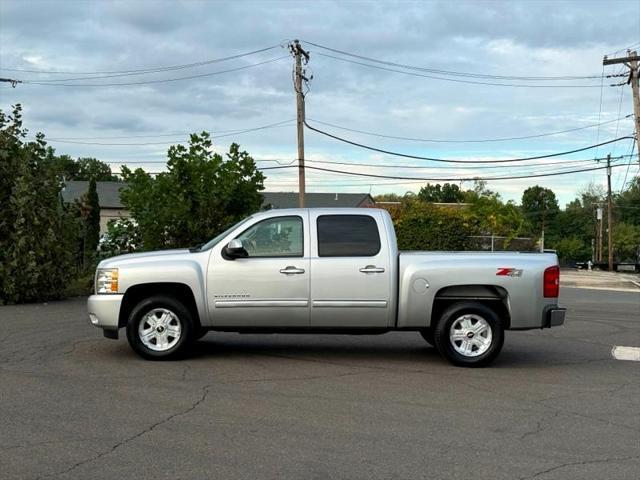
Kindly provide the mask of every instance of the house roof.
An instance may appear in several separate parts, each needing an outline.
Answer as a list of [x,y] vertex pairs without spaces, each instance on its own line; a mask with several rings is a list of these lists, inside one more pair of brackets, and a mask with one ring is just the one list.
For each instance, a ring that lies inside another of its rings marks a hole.
[[[365,205],[372,205],[375,203],[372,197],[367,193],[305,193],[305,207],[312,208],[343,207],[359,207]],[[286,208],[298,208],[298,192],[261,192],[264,198],[263,203],[263,207],[270,205],[273,208],[281,209]]]
[[[120,209],[125,208],[120,199],[119,190],[128,185],[124,182],[104,181],[98,181],[96,184],[100,207],[103,208],[116,208]],[[62,194],[63,198],[65,202],[72,202],[79,199],[88,191],[89,181],[66,181]]]
[[[372,197],[367,193],[305,193],[305,206],[311,208],[319,208],[336,207],[345,208],[371,205],[375,203]],[[121,209],[125,208],[120,199],[119,190],[127,186],[126,182],[100,181],[96,184],[100,207]],[[263,207],[271,206],[278,209],[298,207],[298,192],[262,192],[263,198]],[[89,181],[67,181],[62,195],[65,202],[72,202],[80,199],[82,195],[88,191]]]

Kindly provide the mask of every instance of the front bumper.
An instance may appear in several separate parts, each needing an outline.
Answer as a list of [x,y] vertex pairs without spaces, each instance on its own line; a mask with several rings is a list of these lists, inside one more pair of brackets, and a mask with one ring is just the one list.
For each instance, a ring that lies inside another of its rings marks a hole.
[[120,309],[124,294],[101,294],[99,295],[91,295],[88,299],[87,305],[90,322],[95,326],[101,328],[105,331],[105,335],[112,339],[115,332],[116,339],[118,330]]
[[566,308],[558,307],[556,306],[552,306],[545,309],[543,316],[542,323],[542,328],[549,328],[563,325],[564,323],[566,312]]

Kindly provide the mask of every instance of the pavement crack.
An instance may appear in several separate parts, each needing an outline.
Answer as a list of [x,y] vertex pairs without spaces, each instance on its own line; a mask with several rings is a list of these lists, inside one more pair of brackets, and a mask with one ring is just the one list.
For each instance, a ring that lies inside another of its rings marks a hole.
[[91,457],[76,463],[64,470],[57,472],[37,477],[38,480],[46,478],[57,477],[61,475],[67,474],[82,466],[89,464],[111,454],[120,448],[150,432],[160,426],[169,422],[174,418],[186,415],[194,410],[205,401],[209,393],[211,385],[207,385],[202,388],[202,393],[199,399],[185,409],[172,414],[153,424],[139,432],[124,439],[115,444],[107,450]]
[[[545,430],[544,423],[547,420],[545,415],[536,422],[536,426],[531,430],[523,433],[519,438],[519,440],[523,440],[528,437],[533,435],[537,435]],[[548,421],[551,421],[559,416],[562,411],[558,410],[554,414]]]
[[181,381],[186,381],[186,377],[187,373],[191,370],[191,365],[185,361],[183,361],[181,365],[183,367],[181,375]]
[[607,463],[611,462],[628,460],[640,458],[640,456],[629,456],[627,457],[614,457],[602,459],[592,460],[579,461],[575,462],[569,462],[554,466],[544,470],[539,471],[529,476],[521,477],[520,476],[519,480],[530,480],[567,467],[574,466],[594,464],[601,463]]
[[227,384],[260,383],[261,382],[272,382],[301,381],[323,379],[362,375],[377,372],[377,370],[372,369],[367,371],[351,372],[338,374],[318,375],[295,377],[271,377],[265,378],[249,379],[231,382],[221,382]]
[[79,345],[83,343],[85,343],[92,342],[96,340],[95,338],[91,338],[89,339],[84,339],[73,342],[71,348],[63,352],[63,355],[68,355],[74,352],[78,346]]

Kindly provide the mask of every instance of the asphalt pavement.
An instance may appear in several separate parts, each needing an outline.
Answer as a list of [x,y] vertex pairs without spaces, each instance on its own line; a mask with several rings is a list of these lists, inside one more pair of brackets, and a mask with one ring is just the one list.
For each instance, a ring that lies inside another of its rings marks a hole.
[[43,304],[0,307],[0,477],[4,479],[394,479],[638,479],[640,470],[640,362],[615,360],[610,353],[614,346],[640,346],[640,293],[563,288],[560,301],[570,308],[566,325],[552,330],[507,333],[504,351],[492,367],[481,369],[453,368],[414,332],[398,332],[375,336],[257,335],[212,332],[197,344],[193,356],[186,361],[157,363],[141,360],[129,348],[125,339],[109,340],[87,322],[84,299]]

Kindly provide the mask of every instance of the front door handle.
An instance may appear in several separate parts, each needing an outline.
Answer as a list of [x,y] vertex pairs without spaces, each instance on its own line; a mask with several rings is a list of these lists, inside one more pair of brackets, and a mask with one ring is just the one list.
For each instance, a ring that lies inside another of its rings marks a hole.
[[382,273],[386,270],[385,269],[381,267],[377,267],[374,265],[368,265],[364,267],[359,269],[360,272],[365,274],[372,273]]
[[285,268],[280,270],[280,273],[287,275],[296,274],[304,274],[305,270],[301,268],[298,268],[294,266],[288,266]]

